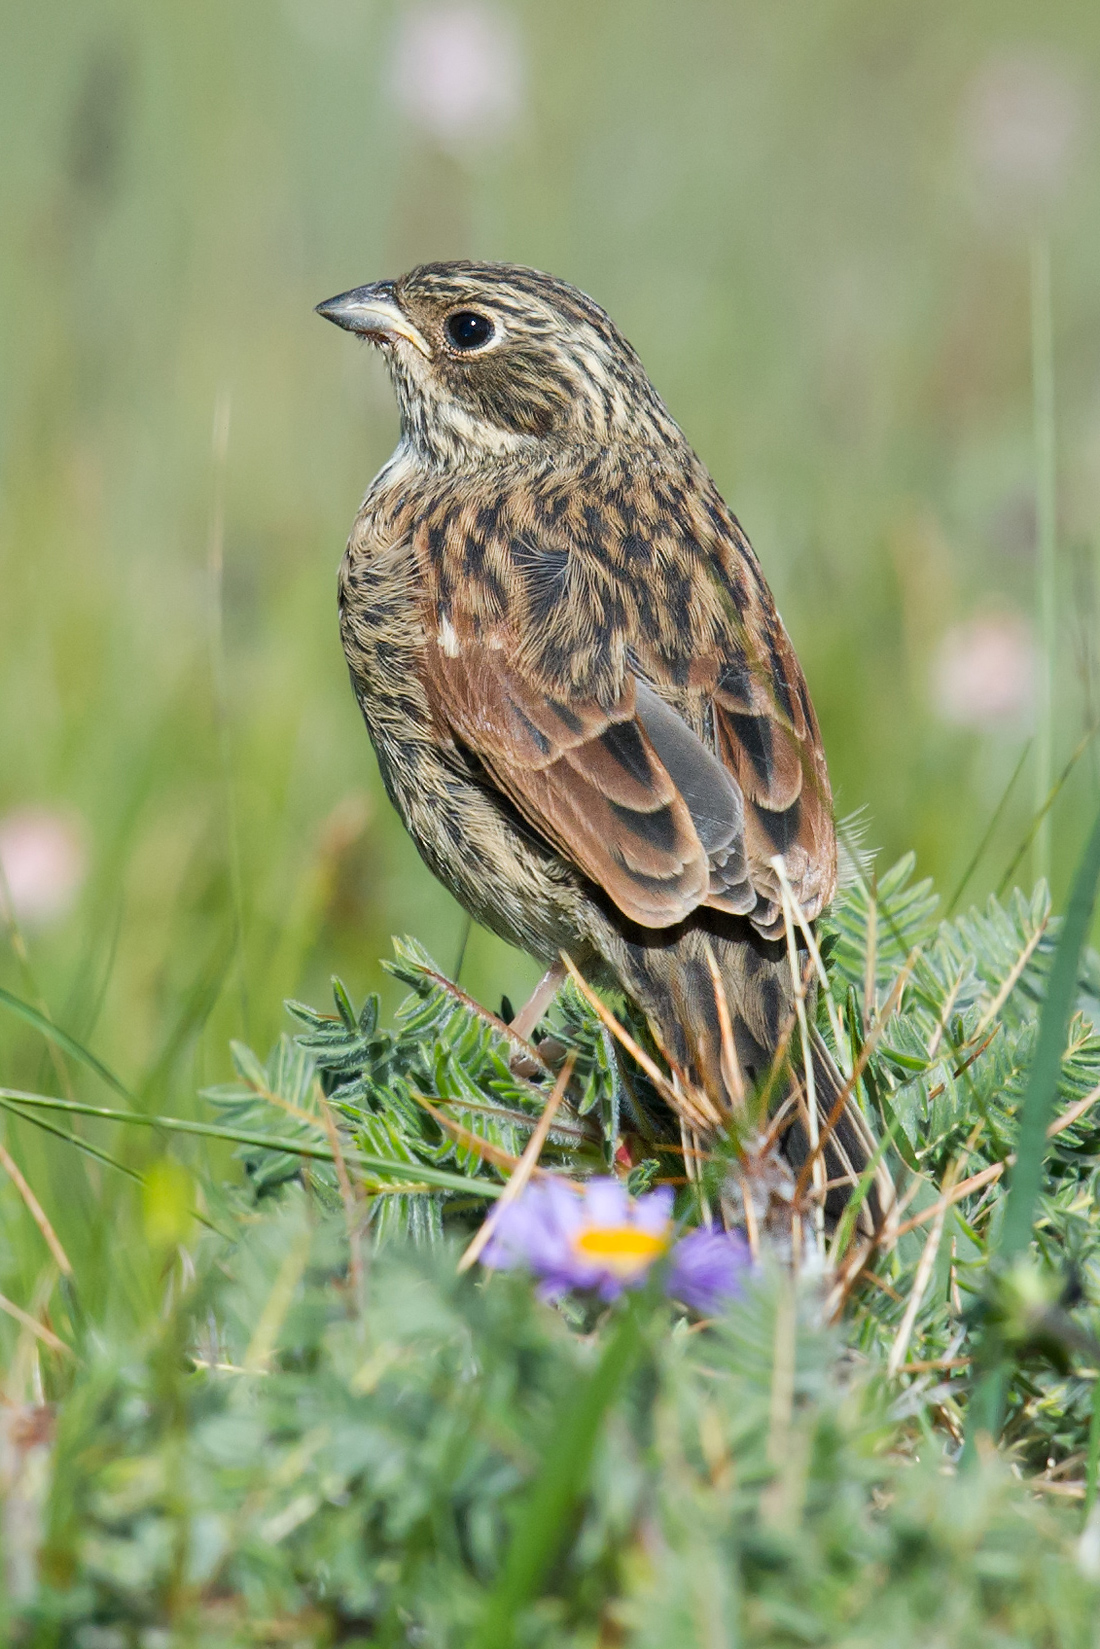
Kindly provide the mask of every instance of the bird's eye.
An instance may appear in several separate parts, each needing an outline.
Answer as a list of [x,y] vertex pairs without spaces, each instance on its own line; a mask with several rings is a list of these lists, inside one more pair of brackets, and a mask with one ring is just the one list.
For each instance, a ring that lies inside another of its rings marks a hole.
[[468,351],[478,349],[490,341],[494,333],[493,322],[480,313],[472,311],[458,311],[447,318],[445,329],[449,341],[457,350]]

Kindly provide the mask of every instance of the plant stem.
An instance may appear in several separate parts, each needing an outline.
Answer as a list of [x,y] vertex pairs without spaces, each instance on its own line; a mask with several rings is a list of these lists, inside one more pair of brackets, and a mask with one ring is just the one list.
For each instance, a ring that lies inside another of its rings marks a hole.
[[1033,410],[1036,474],[1036,610],[1037,632],[1035,805],[1040,818],[1034,845],[1035,879],[1049,879],[1051,863],[1051,830],[1049,814],[1041,811],[1053,783],[1053,681],[1056,640],[1056,554],[1057,546],[1054,366],[1050,255],[1049,241],[1043,236],[1033,242],[1031,252],[1031,303]]
[[1089,1434],[1086,1482],[1085,1515],[1087,1521],[1097,1500],[1098,1477],[1100,1473],[1100,1374],[1094,1381],[1093,1394],[1093,1403]]
[[[1100,874],[1100,819],[1098,815],[1078,866],[1041,1013],[1037,1043],[1021,1107],[1016,1154],[999,1240],[991,1259],[990,1278],[1027,1254],[1042,1186],[1043,1165],[1048,1144],[1048,1129],[1058,1092],[1068,1027],[1076,997],[1080,960],[1090,926]],[[975,1360],[980,1374],[971,1402],[963,1462],[973,1461],[977,1434],[984,1431],[996,1439],[1000,1431],[1007,1380],[1005,1350],[998,1336],[987,1331]]]
[[583,1491],[605,1411],[615,1397],[641,1345],[640,1301],[626,1299],[619,1320],[613,1327],[596,1368],[579,1389],[570,1389],[539,1473],[517,1517],[499,1579],[489,1599],[481,1628],[474,1641],[477,1649],[513,1649],[517,1614],[534,1596],[560,1550],[574,1505]]

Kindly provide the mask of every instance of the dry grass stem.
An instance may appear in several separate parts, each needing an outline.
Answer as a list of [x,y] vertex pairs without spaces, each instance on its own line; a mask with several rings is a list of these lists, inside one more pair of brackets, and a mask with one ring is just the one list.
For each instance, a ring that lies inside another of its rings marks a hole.
[[0,1165],[11,1179],[64,1276],[72,1276],[73,1268],[64,1248],[28,1182],[4,1145],[0,1142]]
[[681,1113],[678,1118],[681,1137],[681,1150],[688,1182],[694,1185],[698,1181],[699,1169],[697,1158],[697,1149],[694,1143],[689,1143],[692,1138],[685,1117]]
[[758,1264],[760,1253],[760,1236],[751,1187],[746,1175],[741,1173],[741,1191],[745,1222],[746,1236],[753,1262]]
[[576,1056],[572,1050],[566,1058],[539,1122],[516,1165],[501,1196],[476,1232],[459,1260],[457,1269],[461,1273],[466,1271],[477,1261],[493,1233],[505,1208],[515,1202],[525,1188],[533,1174],[556,1112],[570,1080]]
[[1014,1161],[1014,1157],[992,1165],[955,1185],[927,1208],[898,1225],[895,1235],[895,1240],[930,1220],[936,1220],[951,1206],[970,1193],[994,1182],[1001,1177],[1007,1165]]
[[[919,955],[919,950],[914,949],[897,975],[888,997],[867,1034],[854,1063],[851,1074],[845,1081],[830,1112],[816,1148],[818,1155],[837,1128],[849,1099],[871,1056],[898,1002]],[[812,1150],[801,1169],[795,1195],[804,1195],[816,1152]]]
[[487,1009],[474,998],[440,972],[426,967],[421,970],[424,977],[429,979],[484,1022],[490,1025],[511,1042],[516,1050],[528,1056],[544,1069],[549,1070],[546,1059],[535,1045],[513,1031],[510,1025]]
[[[782,1027],[768,1071],[759,1091],[759,1114],[767,1115],[773,1090],[787,1061],[789,1044],[796,1022],[796,1017],[792,1012]],[[790,1125],[793,1118],[788,1116],[781,1127],[776,1130],[774,1121],[767,1134],[766,1145],[772,1145]],[[776,1117],[782,1116],[786,1107],[793,1102],[788,1094],[777,1110]]]
[[[450,1118],[426,1097],[414,1089],[409,1089],[411,1097],[458,1143],[476,1153],[482,1159],[508,1174],[514,1172],[520,1162],[520,1158],[478,1135],[454,1119]],[[536,1130],[541,1118],[532,1120]]]
[[892,1377],[896,1375],[904,1360],[920,1306],[929,1283],[942,1238],[949,1203],[947,1199],[957,1179],[962,1159],[958,1158],[951,1164],[944,1181],[944,1194],[940,1200],[919,1261],[903,1317],[888,1357],[887,1374]]
[[723,1077],[740,1113],[744,1113],[746,1098],[746,1090],[734,1039],[727,995],[710,941],[706,939],[703,944],[711,977],[720,1031],[721,1047],[720,1063]]
[[809,1150],[808,1161],[814,1186],[813,1223],[815,1240],[820,1251],[824,1249],[825,1190],[826,1170],[819,1144],[819,1120],[816,1096],[815,1077],[806,1008],[806,981],[798,960],[796,924],[793,895],[784,873],[780,880],[785,933],[794,997],[795,1012],[800,1034],[805,1085],[805,1118]]
[[[946,1190],[939,1199],[921,1212],[900,1224],[894,1234],[895,1240],[930,1219],[937,1219],[941,1212],[971,1193],[997,1181],[1006,1169],[1015,1163],[1014,1152],[1001,1161],[990,1165],[976,1174]],[[1075,1102],[1048,1126],[1047,1138],[1055,1137],[1075,1122],[1100,1100],[1100,1084],[1080,1100]]]
[[1077,1121],[1100,1099],[1100,1083],[1081,1099],[1073,1103],[1050,1124],[1047,1130],[1047,1138],[1053,1138]]
[[789,882],[783,857],[777,854],[769,862],[775,871],[785,898],[789,898],[791,906],[804,939],[822,990],[836,1046],[838,1058],[844,1058],[845,1042],[840,1015],[832,994],[830,983],[811,923],[807,919],[803,909]]
[[659,1069],[655,1063],[640,1047],[587,983],[568,954],[563,951],[561,956],[569,975],[585,1000],[609,1031],[631,1055],[654,1084],[658,1091],[676,1113],[687,1117],[689,1122],[704,1128],[720,1126],[723,1119],[708,1097],[700,1091],[686,1085],[679,1091]]
[[74,1355],[70,1347],[48,1328],[5,1296],[0,1293],[0,1310],[10,1316],[29,1332],[52,1349],[70,1357]]

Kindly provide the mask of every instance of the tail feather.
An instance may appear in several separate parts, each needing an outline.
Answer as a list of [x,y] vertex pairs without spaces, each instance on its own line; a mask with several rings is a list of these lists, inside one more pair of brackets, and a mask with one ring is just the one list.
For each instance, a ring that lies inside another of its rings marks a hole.
[[[617,974],[647,1015],[657,1041],[685,1082],[706,1095],[711,1113],[723,1117],[742,1113],[747,1096],[768,1086],[770,1107],[774,1112],[793,1091],[806,1089],[794,1026],[795,1002],[786,945],[761,938],[743,921],[719,916],[705,928],[699,923],[663,932],[658,943],[628,941],[614,961]],[[846,1095],[834,1117],[845,1083],[825,1042],[815,1030],[810,1035],[817,1128],[828,1187],[824,1209],[830,1223],[837,1221],[879,1152],[873,1131],[853,1094]],[[868,1235],[892,1219],[895,1201],[893,1181],[884,1161],[876,1162],[858,1216],[858,1226]],[[804,1102],[792,1106],[780,1148],[796,1173],[807,1162],[811,1149]],[[777,1054],[787,1041],[791,1052],[776,1075]]]

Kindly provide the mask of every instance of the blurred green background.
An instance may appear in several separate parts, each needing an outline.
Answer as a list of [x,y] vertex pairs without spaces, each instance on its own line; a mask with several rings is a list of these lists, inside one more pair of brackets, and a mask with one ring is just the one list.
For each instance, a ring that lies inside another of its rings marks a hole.
[[[400,6],[377,0],[200,0],[152,6],[132,0],[7,0],[0,19],[0,844],[25,938],[0,947],[0,985],[35,1001],[117,1067],[154,1109],[187,1111],[199,1086],[224,1075],[231,1035],[267,1049],[289,994],[324,1003],[335,970],[356,994],[382,987],[390,933],[415,933],[448,971],[458,965],[464,918],[424,870],[387,805],[347,681],[335,621],[335,571],[360,495],[395,443],[396,415],[381,363],[311,313],[319,299],[426,259],[468,255],[532,263],[579,283],[613,313],[753,538],[811,681],[842,813],[867,807],[867,840],[889,861],[908,848],[950,890],[976,847],[1030,735],[1036,538],[1029,257],[1037,236],[1049,246],[1053,281],[1059,524],[1055,770],[1095,713],[1100,496],[1100,12],[1095,5],[827,0],[603,0]],[[487,1001],[522,998],[535,967],[476,929],[465,952],[462,981]],[[1088,752],[1058,797],[1052,838],[1055,895],[1063,895],[1098,781]],[[995,887],[1029,826],[1036,784],[1025,765],[967,897]],[[39,1036],[0,1014],[0,1081],[57,1090]]]

